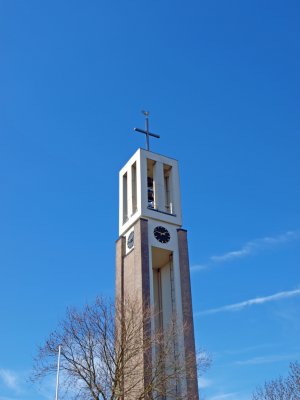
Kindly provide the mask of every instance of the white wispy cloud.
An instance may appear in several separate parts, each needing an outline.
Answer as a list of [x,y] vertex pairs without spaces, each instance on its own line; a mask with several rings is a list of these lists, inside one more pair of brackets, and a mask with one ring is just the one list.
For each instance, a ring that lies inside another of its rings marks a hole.
[[254,305],[259,305],[264,303],[277,301],[291,297],[300,296],[300,289],[296,289],[294,290],[286,291],[275,293],[275,294],[263,297],[258,297],[237,303],[207,310],[199,312],[195,314],[196,316],[200,315],[217,314],[215,313],[226,312],[239,311],[247,307]]
[[254,365],[270,363],[278,362],[284,360],[292,360],[299,357],[299,353],[295,353],[291,354],[280,354],[255,357],[249,359],[238,361],[235,362],[236,365]]
[[285,233],[277,236],[271,237],[270,236],[261,238],[246,242],[240,249],[233,251],[228,252],[221,255],[210,256],[210,260],[214,262],[223,262],[238,258],[244,257],[252,254],[256,252],[264,249],[267,247],[272,247],[287,242],[299,239],[300,237],[299,233],[294,231],[289,231]]
[[236,259],[246,257],[264,250],[270,248],[272,248],[281,244],[300,239],[300,231],[288,231],[276,236],[268,236],[261,238],[252,240],[247,242],[239,249],[227,252],[223,254],[219,255],[214,255],[210,257],[208,262],[204,264],[198,264],[191,266],[191,271],[194,272],[206,269],[214,264],[226,262]]
[[208,265],[204,264],[195,264],[197,265],[192,265],[190,269],[192,271],[198,271],[203,270],[208,268]]
[[235,392],[231,392],[229,393],[225,393],[214,396],[209,398],[209,400],[226,400],[224,399],[229,400],[233,400],[237,399],[237,394],[239,394]]
[[224,350],[220,353],[218,354],[225,355],[235,355],[244,354],[246,353],[264,349],[273,348],[276,346],[278,346],[278,343],[271,342],[269,343],[264,343],[257,345],[240,348],[230,349]]
[[6,397],[0,396],[0,400],[18,400],[14,397],[10,397],[4,396]]
[[1,370],[0,368],[0,378],[4,385],[9,388],[15,391],[19,391],[19,377],[17,373],[11,370],[2,368]]
[[212,386],[213,382],[211,379],[206,378],[202,376],[198,377],[198,386],[201,390],[202,389]]

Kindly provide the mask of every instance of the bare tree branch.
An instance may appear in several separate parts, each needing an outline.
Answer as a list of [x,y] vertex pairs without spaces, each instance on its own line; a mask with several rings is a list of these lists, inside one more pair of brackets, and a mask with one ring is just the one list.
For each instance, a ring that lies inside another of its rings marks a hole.
[[[61,367],[62,377],[61,381],[64,392],[71,398],[85,400],[109,400],[134,399],[139,400],[146,399],[150,400],[160,399],[164,396],[176,400],[188,400],[181,394],[180,387],[184,377],[194,371],[194,356],[186,353],[184,358],[177,339],[184,332],[179,332],[175,315],[168,328],[163,331],[158,331],[145,333],[145,326],[151,327],[154,316],[151,309],[139,308],[134,301],[126,301],[125,304],[113,303],[98,296],[94,304],[86,305],[82,310],[68,309],[64,319],[39,349],[34,365],[32,380],[37,382],[50,374],[56,374],[57,347],[61,344]],[[203,372],[209,367],[211,361],[207,353],[200,353],[198,358],[199,370]],[[142,359],[145,367],[141,369]]]
[[252,400],[300,400],[300,365],[298,362],[290,363],[290,368],[288,376],[286,378],[280,377],[276,379],[269,381],[265,382],[263,386],[258,387],[252,396]]

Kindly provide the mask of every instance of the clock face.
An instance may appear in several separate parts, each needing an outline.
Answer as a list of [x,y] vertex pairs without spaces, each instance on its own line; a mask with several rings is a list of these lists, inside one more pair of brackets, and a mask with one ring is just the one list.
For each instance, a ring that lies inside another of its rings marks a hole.
[[134,231],[132,231],[128,237],[127,241],[127,245],[130,250],[133,247],[134,243]]
[[170,234],[168,230],[162,226],[157,226],[154,230],[154,235],[157,240],[162,243],[167,243],[170,239]]

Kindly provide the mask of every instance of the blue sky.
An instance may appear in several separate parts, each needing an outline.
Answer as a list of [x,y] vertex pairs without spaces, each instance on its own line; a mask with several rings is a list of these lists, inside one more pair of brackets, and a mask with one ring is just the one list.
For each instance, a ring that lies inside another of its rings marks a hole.
[[143,137],[131,131],[134,126],[143,126],[142,108],[151,111],[150,127],[162,138],[152,140],[151,150],[179,159],[180,166],[184,227],[188,230],[197,346],[203,347],[213,355],[213,366],[201,381],[202,400],[248,400],[256,385],[287,371],[289,362],[300,358],[300,188],[300,124],[299,120],[300,48],[299,1],[195,1],[162,0],[144,1],[37,1],[1,0],[0,5],[0,283],[0,400],[42,400],[54,398],[54,383],[50,381],[37,388],[26,382],[37,347],[55,326],[69,305],[80,305],[92,300],[97,294],[114,295],[114,248],[118,233],[118,171],[137,148],[145,146]]

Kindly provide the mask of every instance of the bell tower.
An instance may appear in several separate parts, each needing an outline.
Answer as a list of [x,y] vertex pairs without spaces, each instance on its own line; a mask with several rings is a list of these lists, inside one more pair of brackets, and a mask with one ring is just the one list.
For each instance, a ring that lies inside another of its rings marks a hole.
[[[198,391],[191,292],[187,237],[187,231],[182,228],[182,222],[178,165],[177,160],[139,148],[121,170],[119,174],[119,238],[116,244],[116,298],[123,300],[132,294],[141,307],[150,307],[155,311],[151,323],[151,327],[145,327],[145,335],[158,329],[166,332],[172,318],[176,314],[176,323],[182,333],[176,340],[175,346],[180,349],[181,356],[184,362],[192,359],[194,366],[192,373],[190,365],[178,388],[179,399],[198,400]],[[146,383],[146,364],[141,360],[141,374],[144,374]],[[161,399],[169,400],[169,396],[162,396]],[[148,126],[144,133],[149,133]],[[151,357],[156,357],[153,351]],[[142,360],[145,355],[140,355]]]

